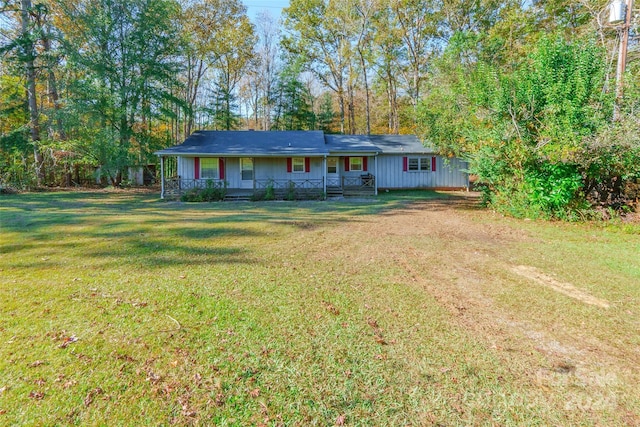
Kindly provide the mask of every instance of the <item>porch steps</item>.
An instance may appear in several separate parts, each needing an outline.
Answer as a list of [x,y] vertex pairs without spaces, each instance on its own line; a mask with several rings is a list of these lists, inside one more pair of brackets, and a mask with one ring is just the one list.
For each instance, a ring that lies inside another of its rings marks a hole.
[[342,187],[336,186],[327,186],[326,191],[326,195],[328,198],[333,197],[340,197],[344,196]]
[[373,188],[363,187],[345,187],[343,190],[344,197],[370,197],[375,195],[375,191]]
[[225,194],[224,201],[251,201],[251,195],[237,194],[228,195],[230,194],[226,195]]

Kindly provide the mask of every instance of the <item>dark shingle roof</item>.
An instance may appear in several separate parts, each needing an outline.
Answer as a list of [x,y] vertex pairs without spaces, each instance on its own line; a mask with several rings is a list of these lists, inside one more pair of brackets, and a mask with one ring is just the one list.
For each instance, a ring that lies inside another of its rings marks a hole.
[[364,135],[325,135],[325,140],[328,148],[331,153],[352,152],[369,152],[376,153],[380,151],[378,147],[371,143],[370,136]]
[[324,140],[323,131],[271,131],[267,132],[259,131],[196,131],[181,144],[156,152],[157,155],[201,155],[222,156],[227,155],[250,156],[285,156],[289,155],[322,156],[328,153]]
[[369,137],[372,144],[379,148],[379,152],[385,154],[392,154],[411,153],[415,154],[432,153],[436,151],[431,147],[427,147],[414,135],[372,135]]
[[322,131],[196,131],[181,144],[158,151],[154,154],[161,155],[224,156],[320,156],[345,153],[410,154],[435,153],[434,149],[430,147],[425,147],[415,135],[324,135]]

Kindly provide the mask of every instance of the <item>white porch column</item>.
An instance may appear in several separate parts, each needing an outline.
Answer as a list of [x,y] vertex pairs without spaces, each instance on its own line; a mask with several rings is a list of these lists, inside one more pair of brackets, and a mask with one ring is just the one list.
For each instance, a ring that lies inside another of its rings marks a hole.
[[161,199],[164,199],[165,193],[165,182],[164,163],[164,157],[162,156],[158,156],[160,157],[161,173]]
[[325,196],[325,200],[326,199],[327,187],[327,158],[326,154],[323,158],[323,192]]
[[375,174],[374,178],[374,194],[377,195],[378,195],[378,175],[379,177],[378,168],[378,155],[376,152],[376,154],[374,157],[374,166],[376,176]]

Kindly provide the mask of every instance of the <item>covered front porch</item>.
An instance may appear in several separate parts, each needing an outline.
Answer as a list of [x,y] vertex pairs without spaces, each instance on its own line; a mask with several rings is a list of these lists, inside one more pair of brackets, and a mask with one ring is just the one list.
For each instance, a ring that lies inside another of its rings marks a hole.
[[375,176],[369,171],[369,158],[365,156],[313,156],[288,157],[266,156],[261,157],[185,156],[161,156],[162,198],[179,199],[184,195],[197,197],[199,190],[217,199],[236,200],[271,200],[275,199],[288,200],[323,199],[329,197],[354,197],[371,196],[377,194],[377,184]]
[[376,194],[375,176],[369,173],[356,176],[343,176],[335,178],[305,179],[254,179],[250,188],[241,188],[229,187],[227,180],[209,178],[205,179],[194,179],[178,177],[162,177],[162,198],[171,199],[180,199],[182,195],[195,189],[203,189],[212,188],[219,189],[225,193],[224,200],[296,200],[323,199],[327,197],[353,197],[372,196]]

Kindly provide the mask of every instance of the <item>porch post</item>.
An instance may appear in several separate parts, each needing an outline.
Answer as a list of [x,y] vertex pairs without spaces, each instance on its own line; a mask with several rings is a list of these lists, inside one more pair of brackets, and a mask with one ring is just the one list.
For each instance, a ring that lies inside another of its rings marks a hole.
[[161,173],[161,199],[164,199],[165,193],[165,181],[164,162],[164,157],[162,156],[158,156],[160,157]]
[[378,154],[377,152],[374,156],[374,167],[376,175],[375,177],[374,175],[374,194],[377,195],[378,195]]
[[325,195],[325,199],[326,199],[327,187],[327,158],[326,154],[323,158],[323,194]]

